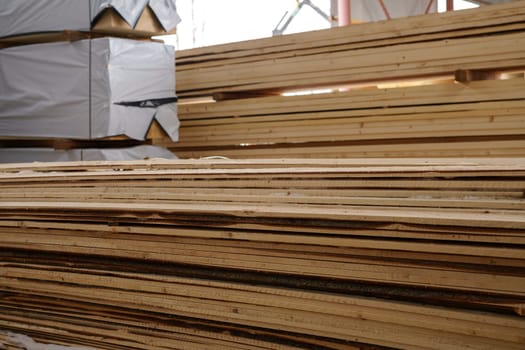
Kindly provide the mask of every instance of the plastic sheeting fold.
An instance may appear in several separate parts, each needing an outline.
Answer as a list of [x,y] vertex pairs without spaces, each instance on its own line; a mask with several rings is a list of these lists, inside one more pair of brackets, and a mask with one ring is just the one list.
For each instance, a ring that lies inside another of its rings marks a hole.
[[175,0],[150,0],[149,5],[157,17],[157,18],[167,32],[171,31],[181,22],[181,18],[178,14]]
[[167,32],[172,31],[181,20],[176,9],[176,0],[44,0],[1,0],[0,5],[0,37],[4,37],[32,33],[71,30],[88,31],[94,19],[108,8],[112,8],[119,13],[126,22],[133,28],[147,5],[150,7],[163,27]]
[[0,137],[27,137],[93,139],[122,135],[143,141],[153,120],[157,120],[173,141],[178,141],[178,122],[176,102],[154,107],[122,106],[119,102],[142,101],[150,99],[175,99],[175,73],[173,48],[162,44],[111,38],[104,38],[70,43],[55,43],[31,45],[0,50]]

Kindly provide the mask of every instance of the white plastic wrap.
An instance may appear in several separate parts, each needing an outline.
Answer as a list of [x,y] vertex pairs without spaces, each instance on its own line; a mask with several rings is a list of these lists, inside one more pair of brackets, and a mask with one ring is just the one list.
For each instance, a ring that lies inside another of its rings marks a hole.
[[18,163],[41,162],[80,161],[82,157],[82,150],[57,150],[50,148],[0,148],[0,163]]
[[175,82],[174,51],[172,47],[154,43],[111,38],[103,38],[70,43],[54,43],[22,46],[0,50],[0,137],[27,137],[93,139],[121,135],[140,140],[144,139],[154,117],[174,141],[178,140],[178,123],[176,104],[172,102],[158,107],[141,107],[120,105],[137,101],[147,101],[153,99],[173,99]]
[[70,29],[79,30],[89,30],[91,21],[90,16],[90,2],[85,0],[0,0],[0,37],[39,32],[58,31]]
[[166,31],[172,31],[181,20],[176,11],[176,0],[0,0],[0,37],[42,32],[69,30],[86,31],[90,29],[92,21],[107,8],[112,8],[120,14],[133,29],[145,7],[149,5]]
[[161,147],[145,145],[127,148],[109,149],[84,149],[62,150],[57,150],[50,148],[0,148],[0,163],[17,163],[40,162],[79,161],[97,161],[106,160],[110,161],[129,160],[140,160],[156,158],[171,159],[178,159],[175,155],[166,149]]
[[89,98],[90,88],[89,64],[90,46],[85,42],[34,45],[0,50],[0,136],[37,137],[63,137],[83,139],[90,139],[90,102]]

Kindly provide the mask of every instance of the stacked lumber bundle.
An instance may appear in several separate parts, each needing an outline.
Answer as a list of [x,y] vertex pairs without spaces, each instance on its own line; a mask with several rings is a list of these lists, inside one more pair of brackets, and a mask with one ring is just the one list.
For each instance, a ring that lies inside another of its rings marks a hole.
[[400,157],[495,156],[525,156],[525,110],[525,79],[478,81],[467,84],[439,84],[415,87],[384,89],[367,89],[327,94],[299,96],[277,96],[181,105],[178,112],[181,120],[180,143],[159,140],[156,144],[167,147],[180,157],[225,156],[232,158],[258,158],[301,157],[305,158],[382,157]]
[[525,184],[525,158],[445,159],[435,160],[408,159],[284,160],[225,160],[31,164],[2,166],[0,177],[0,266],[0,329],[29,336],[36,342],[81,346],[99,349],[422,349],[523,349],[525,329],[524,309],[525,301],[525,209],[523,195]]
[[[310,157],[315,158],[376,157],[450,157],[525,156],[524,97],[522,93],[524,85],[525,53],[520,43],[525,39],[525,0],[470,10],[400,19],[202,48],[177,52],[177,84],[179,96],[190,99],[213,95],[216,101],[180,105],[181,131],[180,143],[175,144],[165,139],[154,139],[152,143],[168,147],[180,157],[224,156],[234,158]],[[280,96],[282,92],[332,87],[332,93],[301,96]]]
[[456,70],[511,70],[524,68],[524,52],[521,48],[525,39],[525,1],[516,1],[509,4],[489,6],[477,9],[412,17],[373,23],[368,23],[272,38],[179,51],[177,55],[177,88],[179,96],[201,96],[224,92],[275,91],[281,92],[294,89],[396,79],[406,79],[432,76],[453,75]]

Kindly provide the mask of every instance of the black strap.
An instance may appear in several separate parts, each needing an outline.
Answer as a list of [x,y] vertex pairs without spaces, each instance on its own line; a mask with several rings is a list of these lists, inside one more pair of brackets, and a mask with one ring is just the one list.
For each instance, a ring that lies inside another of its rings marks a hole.
[[156,108],[162,105],[176,102],[178,101],[178,97],[176,95],[175,97],[163,98],[155,99],[151,99],[139,101],[125,102],[116,102],[115,104],[119,105],[132,107],[149,108]]

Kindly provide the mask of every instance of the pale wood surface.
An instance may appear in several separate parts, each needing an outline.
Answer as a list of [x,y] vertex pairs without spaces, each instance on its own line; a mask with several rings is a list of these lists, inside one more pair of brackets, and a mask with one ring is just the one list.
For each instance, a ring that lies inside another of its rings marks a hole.
[[215,93],[267,90],[279,91],[300,88],[343,84],[370,81],[382,81],[391,79],[452,74],[458,70],[504,70],[524,67],[522,53],[519,46],[524,26],[523,1],[451,13],[436,14],[368,24],[361,24],[340,28],[206,47],[177,52],[177,89],[180,96],[211,95]]
[[[525,338],[524,214],[525,162],[523,158],[448,159],[236,160],[96,162],[6,165],[0,167],[0,328],[29,335],[39,342],[89,346],[100,349],[143,347],[155,349],[300,349],[315,346],[331,349],[401,348],[406,349],[521,349]],[[5,335],[0,342],[17,349]]]
[[185,158],[197,158],[205,156],[223,156],[233,158],[329,157],[333,158],[356,157],[439,157],[456,156],[475,157],[498,156],[525,156],[525,101],[523,93],[525,80],[521,79],[479,81],[463,84],[448,83],[434,85],[383,89],[358,89],[349,91],[305,96],[274,96],[180,105],[179,116],[181,120],[180,140],[177,144],[162,138],[154,140],[154,144],[170,148],[177,156]]

